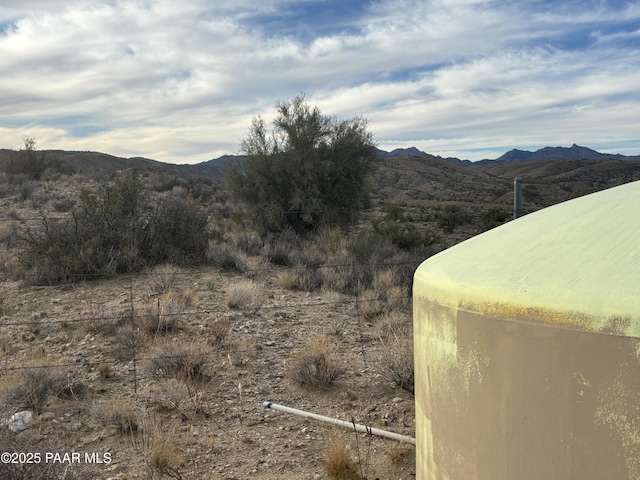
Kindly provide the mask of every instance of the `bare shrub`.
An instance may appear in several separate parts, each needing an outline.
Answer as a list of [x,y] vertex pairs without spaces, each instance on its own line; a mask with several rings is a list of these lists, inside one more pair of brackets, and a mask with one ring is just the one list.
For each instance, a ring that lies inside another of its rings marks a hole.
[[289,374],[291,379],[299,384],[311,387],[327,387],[343,373],[344,369],[339,366],[334,358],[335,354],[335,348],[327,337],[318,337],[313,339],[303,348],[293,355],[289,363]]
[[61,386],[56,393],[57,397],[62,399],[71,400],[76,400],[83,399],[89,392],[89,388],[87,384],[81,380],[70,376],[62,382]]
[[49,395],[59,391],[61,384],[61,378],[57,375],[52,367],[42,366],[27,366],[21,371],[19,376],[12,381],[6,382],[5,398],[6,402],[16,408],[24,408],[32,410],[36,413],[40,413],[47,402]]
[[180,479],[184,478],[180,469],[187,463],[175,441],[178,433],[172,430],[166,431],[161,428],[160,422],[157,420],[146,425],[144,436],[144,448],[145,460],[150,473],[150,478],[169,478]]
[[111,365],[106,363],[101,363],[103,364],[98,365],[97,369],[99,378],[102,380],[107,380],[112,378],[113,376],[113,371]]
[[210,377],[209,370],[208,348],[205,344],[181,339],[177,341],[165,341],[156,348],[149,361],[148,366],[149,373],[153,376],[159,378],[172,376],[181,380],[196,381],[204,381]]
[[[181,315],[184,310],[184,307],[179,296],[173,296],[169,294],[165,294],[162,298],[156,298],[156,305],[149,305],[143,309],[140,315],[140,329],[149,335],[154,336],[164,335],[177,332],[182,328]],[[166,298],[166,303],[162,300]]]
[[394,269],[385,268],[384,270],[374,271],[371,287],[365,290],[361,295],[360,313],[366,320],[372,320],[378,317],[395,310],[401,311],[405,311],[408,305],[409,299],[408,295],[403,288],[397,285],[398,279],[398,275]]
[[376,363],[379,373],[386,379],[394,383],[401,388],[411,393],[414,393],[414,369],[413,346],[412,338],[394,336],[385,341],[381,340],[381,347],[377,354]]
[[232,241],[235,247],[242,252],[248,255],[254,256],[259,255],[262,248],[264,244],[263,240],[261,236],[255,233],[241,232],[235,236]]
[[378,336],[384,340],[396,338],[412,338],[412,330],[413,326],[411,316],[406,312],[395,310],[380,316],[376,324]]
[[180,268],[170,264],[162,264],[153,268],[151,272],[152,279],[150,283],[153,292],[159,294],[163,294],[174,288],[178,274],[180,273]]
[[54,207],[55,211],[63,213],[66,212],[70,211],[75,205],[75,200],[68,198],[60,198],[54,201]]
[[262,305],[262,286],[251,280],[243,280],[233,284],[231,284],[227,290],[226,297],[226,304],[229,308],[249,311],[255,315]]
[[118,328],[115,333],[115,338],[117,349],[114,353],[117,358],[124,361],[133,359],[134,355],[144,344],[144,338],[140,328],[132,328],[131,324],[125,324]]
[[362,479],[357,462],[354,461],[349,450],[344,442],[335,436],[331,440],[327,448],[325,462],[325,471],[330,478],[338,480],[358,480]]
[[232,327],[232,323],[230,319],[226,317],[223,317],[208,321],[209,329],[209,334],[208,339],[210,344],[217,346],[222,345],[225,341]]
[[280,232],[270,234],[266,237],[263,249],[263,253],[269,262],[275,265],[292,266],[296,265],[295,256],[297,251],[301,244],[301,239],[299,235],[291,229],[286,229]]
[[121,435],[136,433],[140,427],[135,414],[133,401],[129,399],[116,398],[106,402],[100,403],[94,403],[91,408],[91,412],[94,419],[104,428],[115,427],[117,433]]
[[14,248],[18,246],[20,241],[19,234],[19,223],[16,221],[9,221],[7,222],[2,222],[0,225],[0,243],[4,244],[5,247],[9,249]]
[[296,269],[288,269],[278,273],[276,280],[278,285],[288,290],[297,290],[299,283],[299,271]]
[[232,247],[227,244],[219,242],[210,242],[206,254],[208,263],[214,266],[227,271],[234,271],[243,272],[247,270],[247,266],[243,256]]
[[5,172],[11,175],[23,175],[34,180],[39,180],[45,171],[52,163],[50,159],[43,153],[36,151],[36,142],[34,138],[24,138],[24,147],[17,151],[12,151],[9,160],[4,167]]
[[45,462],[45,452],[64,452],[69,450],[62,442],[60,435],[42,436],[36,445],[28,436],[3,431],[0,437],[0,452],[36,452],[40,453],[41,462],[31,462],[16,463],[4,462],[0,463],[0,479],[5,480],[92,480],[103,477],[104,471],[104,465],[95,466],[90,464],[82,464],[76,463],[70,467],[69,463],[52,461]]
[[114,334],[118,328],[125,321],[121,315],[114,315],[113,312],[107,312],[105,308],[101,305],[97,305],[91,301],[87,301],[82,313],[84,319],[83,323],[85,328],[88,333],[95,334],[101,333],[107,335]]
[[191,394],[189,387],[183,382],[175,378],[167,378],[154,383],[149,388],[148,395],[154,403],[167,410],[171,410],[184,411],[188,405]]
[[254,360],[256,355],[262,348],[262,344],[254,340],[241,339],[230,344],[228,348],[227,357],[229,364],[234,367],[243,367],[249,364]]

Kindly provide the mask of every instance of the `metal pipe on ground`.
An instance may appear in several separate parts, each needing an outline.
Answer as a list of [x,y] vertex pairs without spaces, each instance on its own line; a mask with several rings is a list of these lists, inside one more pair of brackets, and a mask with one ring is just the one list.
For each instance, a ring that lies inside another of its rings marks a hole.
[[277,404],[270,402],[264,402],[263,407],[284,412],[340,426],[347,428],[353,429],[358,432],[370,434],[409,443],[415,445],[416,441],[415,438],[366,426],[352,422],[337,419],[308,412]]

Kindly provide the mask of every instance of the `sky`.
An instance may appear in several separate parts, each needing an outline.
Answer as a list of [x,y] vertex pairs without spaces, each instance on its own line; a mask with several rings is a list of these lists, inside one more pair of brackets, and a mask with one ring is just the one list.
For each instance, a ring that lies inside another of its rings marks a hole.
[[608,153],[640,155],[640,0],[262,0],[0,0],[0,148],[21,148],[24,138],[35,138],[38,149],[89,150],[125,157],[140,156],[171,163],[196,163],[238,152],[253,118],[260,116],[268,122],[274,118],[276,102],[302,94],[325,114],[341,119],[364,117],[378,147],[387,151],[414,146],[430,154],[473,160],[496,158],[512,148],[534,150],[547,146],[570,146],[574,143]]

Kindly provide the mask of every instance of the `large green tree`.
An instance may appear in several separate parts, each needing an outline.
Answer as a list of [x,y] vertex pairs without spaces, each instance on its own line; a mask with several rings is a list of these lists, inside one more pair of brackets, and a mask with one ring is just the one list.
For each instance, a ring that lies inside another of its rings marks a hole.
[[290,228],[298,232],[315,230],[324,225],[346,226],[353,223],[362,209],[368,207],[372,174],[376,158],[376,149],[365,119],[358,117],[347,120],[340,120],[322,114],[318,108],[310,106],[302,94],[293,99],[276,103],[277,115],[270,130],[262,118],[254,117],[248,134],[240,146],[246,160],[229,168],[227,179],[231,193],[239,200],[245,203],[254,216],[257,228],[268,233]]

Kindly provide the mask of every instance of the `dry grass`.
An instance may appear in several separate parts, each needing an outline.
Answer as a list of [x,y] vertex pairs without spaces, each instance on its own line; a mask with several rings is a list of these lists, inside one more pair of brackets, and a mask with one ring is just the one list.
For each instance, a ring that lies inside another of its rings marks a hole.
[[257,313],[262,305],[262,287],[257,283],[251,280],[243,280],[230,285],[226,293],[226,305],[230,308],[240,310],[249,311],[253,314]]
[[209,333],[208,340],[211,345],[215,346],[219,346],[224,344],[233,325],[231,320],[227,317],[222,317],[215,319],[211,319],[207,322],[209,327]]
[[115,427],[116,432],[120,435],[134,434],[138,431],[140,427],[135,414],[133,401],[129,399],[116,398],[106,402],[98,403],[94,403],[91,408],[91,412],[94,419],[104,428]]
[[177,436],[174,430],[167,431],[161,427],[159,420],[152,420],[145,425],[144,440],[143,445],[146,463],[150,473],[150,478],[169,478],[180,479],[184,478],[180,469],[185,466],[186,462],[184,455],[181,451],[175,440]]
[[299,384],[311,387],[328,387],[331,383],[342,375],[344,369],[338,365],[335,359],[335,347],[327,337],[317,337],[310,340],[306,346],[295,353],[289,362],[289,375],[292,380]]
[[381,339],[381,347],[376,356],[376,363],[379,373],[386,379],[391,381],[404,390],[414,393],[414,366],[413,343],[412,338],[392,336],[385,341]]
[[97,367],[98,375],[101,380],[107,380],[112,378],[113,377],[113,373],[111,365],[106,363],[102,363]]
[[147,366],[149,373],[156,378],[170,377],[174,377],[182,380],[200,382],[205,381],[210,378],[209,371],[209,348],[202,342],[196,342],[186,339],[180,339],[176,341],[167,341],[160,343],[152,354]]
[[43,408],[46,404],[50,394],[58,393],[62,385],[61,379],[53,367],[49,366],[41,366],[37,365],[28,365],[17,375],[9,377],[4,377],[3,381],[4,399],[5,403],[16,409],[26,409],[33,410],[36,414],[41,413]]
[[170,264],[165,264],[154,267],[151,273],[153,279],[150,285],[153,292],[157,294],[163,294],[174,288],[178,277],[181,271],[180,267]]
[[331,439],[327,449],[325,461],[325,471],[330,478],[338,480],[359,480],[363,478],[360,476],[358,464],[353,459],[349,450],[344,442],[335,436]]
[[140,321],[139,325],[142,331],[151,336],[157,336],[179,332],[182,326],[180,316],[183,311],[183,307],[178,303],[170,300],[166,305],[162,303],[160,298],[158,298],[155,305],[149,305],[143,309],[140,315]]

